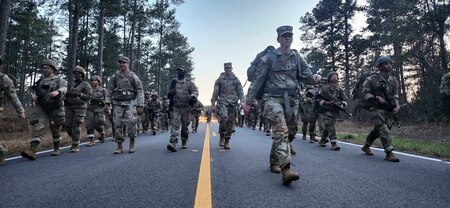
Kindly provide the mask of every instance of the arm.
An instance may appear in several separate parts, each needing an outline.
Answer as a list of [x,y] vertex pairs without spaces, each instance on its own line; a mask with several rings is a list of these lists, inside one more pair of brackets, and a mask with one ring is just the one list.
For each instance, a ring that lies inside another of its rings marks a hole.
[[217,79],[215,82],[214,87],[213,94],[211,98],[211,106],[215,106],[216,105],[216,101],[217,101],[219,97],[220,87],[220,79]]
[[143,107],[144,105],[144,93],[142,83],[138,76],[137,75],[133,73],[134,78],[135,82],[135,86],[137,91],[136,100],[136,106],[139,107]]
[[0,86],[0,87],[4,87],[4,92],[7,97],[8,97],[15,109],[18,114],[23,114],[25,111],[16,93],[16,91],[13,83],[11,79],[5,75],[3,78],[4,80],[4,86]]
[[244,103],[244,94],[242,85],[239,79],[236,77],[237,84],[236,85],[236,89],[237,95],[240,101],[240,103]]

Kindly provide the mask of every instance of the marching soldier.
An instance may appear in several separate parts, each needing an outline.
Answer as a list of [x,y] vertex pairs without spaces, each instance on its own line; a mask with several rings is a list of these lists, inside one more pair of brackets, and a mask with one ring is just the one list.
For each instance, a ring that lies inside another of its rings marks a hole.
[[315,95],[317,94],[319,90],[314,86],[311,87],[307,87],[305,91],[304,103],[303,104],[304,111],[302,117],[301,115],[302,124],[302,128],[303,140],[306,140],[306,134],[309,133],[310,139],[310,143],[318,142],[317,141],[315,137],[316,135],[317,108],[316,110],[315,104],[316,105]]
[[144,113],[144,96],[142,84],[138,76],[133,72],[129,70],[129,59],[126,57],[120,57],[118,61],[119,67],[119,71],[114,74],[111,78],[108,85],[106,95],[105,103],[107,106],[106,111],[109,116],[111,113],[111,106],[113,106],[113,112],[114,138],[118,146],[114,153],[115,154],[119,154],[123,153],[123,143],[125,140],[125,136],[123,130],[125,126],[130,140],[129,153],[135,153],[135,142],[137,131],[137,119],[136,114],[139,116]]
[[86,73],[85,69],[80,66],[76,66],[73,72],[75,80],[73,84],[69,89],[66,95],[65,104],[65,111],[66,115],[65,122],[65,129],[70,137],[72,138],[72,144],[70,149],[72,153],[76,153],[80,151],[79,144],[80,143],[81,125],[84,121],[89,100],[92,93],[92,89],[89,83],[84,80]]
[[102,81],[100,76],[94,75],[91,79],[92,94],[90,98],[90,103],[87,110],[86,123],[87,132],[90,143],[87,145],[88,147],[95,146],[94,131],[95,129],[100,134],[99,141],[104,144],[105,138],[104,132],[105,130],[104,126],[106,121],[104,112],[105,104],[106,91],[101,85]]
[[[4,107],[2,106],[3,102],[3,98],[7,98],[11,103],[15,109],[18,114],[19,118],[25,118],[25,111],[20,101],[17,96],[13,81],[5,74],[2,73],[2,69],[3,65],[2,57],[0,55],[0,117],[4,117],[3,116]],[[5,160],[5,156],[7,153],[7,149],[3,147],[0,143],[0,166],[4,164]]]
[[286,185],[299,179],[299,175],[291,170],[291,153],[290,142],[295,137],[297,124],[297,117],[299,105],[299,90],[301,85],[299,81],[300,78],[309,79],[315,82],[320,80],[320,75],[313,74],[304,60],[296,51],[291,49],[291,45],[293,40],[292,26],[282,26],[277,28],[277,40],[281,46],[274,51],[268,53],[261,58],[262,60],[255,73],[255,79],[252,83],[247,94],[247,99],[248,104],[262,94],[261,100],[264,102],[264,111],[265,117],[272,126],[272,130],[273,140],[270,157],[270,168],[273,173],[282,173],[282,182]]
[[236,77],[232,71],[233,69],[232,64],[233,63],[229,62],[224,64],[224,72],[221,73],[219,77],[215,82],[213,94],[211,100],[211,108],[212,112],[216,112],[216,101],[218,105],[217,109],[219,118],[219,127],[220,139],[219,146],[224,147],[224,149],[230,149],[229,143],[231,136],[234,131],[234,126],[236,118],[236,108],[239,99],[242,104],[244,102],[243,91],[242,86],[240,80]]
[[197,100],[197,101],[192,108],[192,122],[191,126],[192,128],[192,132],[197,132],[197,130],[199,123],[199,119],[202,112],[204,106],[203,105],[200,101]]
[[159,116],[162,108],[162,104],[160,100],[158,99],[158,95],[155,91],[151,94],[151,98],[147,104],[148,113],[149,115],[150,127],[153,135],[156,135],[156,132],[158,128]]
[[67,82],[59,76],[56,75],[57,69],[56,62],[50,59],[44,59],[41,65],[41,72],[43,76],[33,85],[32,89],[33,91],[32,98],[36,103],[34,111],[31,115],[30,122],[32,126],[32,133],[30,145],[30,149],[26,150],[21,153],[21,156],[30,160],[35,160],[37,150],[42,138],[45,134],[45,129],[49,124],[53,140],[54,149],[51,156],[60,156],[59,144],[61,139],[61,131],[65,121],[65,114],[63,100],[67,90]]
[[160,123],[161,129],[163,132],[168,131],[169,121],[169,102],[167,96],[163,96],[161,103],[162,104],[161,115]]

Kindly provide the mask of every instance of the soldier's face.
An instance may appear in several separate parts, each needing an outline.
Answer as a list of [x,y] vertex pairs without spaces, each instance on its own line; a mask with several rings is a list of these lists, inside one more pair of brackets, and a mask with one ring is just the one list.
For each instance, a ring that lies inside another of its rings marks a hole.
[[41,65],[41,71],[43,75],[47,77],[51,75],[52,73],[53,75],[54,70],[53,72],[53,68],[47,65],[43,65],[42,67]]
[[81,79],[82,79],[83,75],[81,72],[75,71],[72,73],[74,74],[74,78],[78,80]]
[[337,75],[333,75],[330,77],[330,81],[328,82],[333,83],[337,83],[338,81],[338,76]]
[[91,83],[91,85],[97,87],[95,86],[99,86],[99,81],[97,80],[92,80]]
[[127,62],[122,61],[118,61],[119,67],[120,70],[123,71],[127,71],[129,66]]
[[391,72],[392,70],[392,62],[385,62],[379,65],[379,70],[385,72]]
[[225,67],[224,70],[226,75],[227,75],[231,74],[232,70],[232,67]]
[[277,40],[280,44],[280,46],[285,47],[290,47],[293,41],[293,34],[291,33],[286,33],[284,34],[283,34],[277,38]]

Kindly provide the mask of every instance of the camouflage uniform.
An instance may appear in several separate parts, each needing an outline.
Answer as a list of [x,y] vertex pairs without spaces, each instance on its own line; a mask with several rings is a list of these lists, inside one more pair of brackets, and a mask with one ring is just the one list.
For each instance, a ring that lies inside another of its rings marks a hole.
[[166,97],[163,97],[162,102],[162,107],[161,112],[160,123],[161,129],[163,132],[168,131],[169,115],[169,102]]
[[[218,103],[217,110],[219,118],[219,122],[220,146],[224,146],[224,148],[229,148],[228,144],[232,134],[235,121],[236,117],[236,108],[239,99],[242,103],[244,99],[243,91],[241,83],[237,77],[231,72],[227,76],[226,72],[222,72],[219,77],[215,82],[214,89],[211,100],[212,106]],[[224,63],[224,68],[232,68],[232,63]]]
[[142,127],[144,132],[147,133],[149,125],[150,120],[149,113],[148,104],[151,98],[150,99],[151,93],[148,91],[147,90],[144,94],[144,114],[140,116],[139,116],[141,121]]
[[[317,102],[318,102],[320,106],[318,110],[318,119],[319,127],[321,134],[321,139],[319,143],[323,148],[327,142],[327,136],[332,144],[332,150],[338,150],[341,148],[336,145],[337,139],[335,126],[336,122],[336,118],[338,118],[340,113],[339,109],[325,102],[332,102],[339,105],[343,105],[340,107],[345,107],[346,105],[347,97],[342,88],[340,88],[335,82],[336,86],[327,85],[323,85],[319,92],[320,95],[327,99],[320,98],[322,97],[317,98]],[[337,73],[333,72],[329,74],[335,74],[337,77]],[[328,75],[329,79],[332,76]]]
[[318,92],[320,90],[315,87],[310,87],[306,88],[304,97],[302,105],[304,111],[301,116],[303,140],[306,140],[306,134],[309,133],[310,137],[310,143],[313,143],[317,140],[315,139],[316,133],[316,123],[318,115],[317,114],[317,109],[315,108],[316,104],[315,96]]
[[[199,92],[197,87],[194,82],[185,77],[183,79],[179,79],[179,78],[172,80],[170,90],[174,90],[174,94],[169,94],[170,99],[173,104],[170,114],[171,130],[170,134],[171,134],[169,141],[170,143],[167,147],[167,149],[175,153],[176,149],[176,145],[178,142],[178,136],[180,136],[180,128],[181,132],[182,148],[184,149],[188,147],[186,146],[188,139],[189,135],[188,126],[190,122],[191,109],[193,104],[198,96]],[[176,69],[181,73],[186,73],[184,68],[180,67]],[[171,88],[174,82],[174,89]]]
[[[125,136],[123,130],[126,126],[126,130],[130,139],[130,153],[134,153],[134,142],[137,132],[137,118],[136,116],[138,108],[141,108],[143,113],[144,101],[144,96],[142,84],[138,76],[133,72],[128,70],[125,72],[119,69],[111,78],[107,86],[106,97],[105,102],[107,105],[111,104],[113,109],[112,116],[113,114],[114,136],[115,142],[118,143],[118,149],[113,153],[118,154],[123,152],[122,144],[125,140]],[[125,57],[121,57],[118,61],[128,64],[129,59]]]
[[[36,105],[30,117],[30,123],[32,126],[32,132],[30,146],[30,150],[26,150],[21,153],[22,156],[30,160],[35,160],[36,158],[37,147],[41,141],[41,138],[46,134],[45,130],[48,125],[50,126],[50,130],[53,138],[54,152],[51,154],[58,157],[59,153],[59,143],[61,139],[61,131],[65,121],[65,115],[63,99],[67,90],[67,82],[60,77],[53,74],[45,75],[36,82],[32,88],[37,97]],[[53,60],[45,59],[41,65],[41,69],[43,67],[50,66],[56,73],[56,64]],[[50,94],[56,90],[59,94],[52,98]]]
[[104,127],[106,120],[104,111],[105,109],[105,105],[104,101],[106,96],[106,91],[101,85],[101,81],[100,77],[96,75],[90,79],[99,81],[99,86],[95,87],[92,87],[92,94],[90,98],[90,103],[87,110],[86,117],[86,125],[88,137],[93,141],[94,135],[94,129],[101,135],[99,140],[104,143],[104,132],[105,128]]
[[[376,104],[369,106],[370,120],[375,125],[373,129],[366,138],[366,143],[362,149],[367,155],[373,155],[369,148],[375,140],[379,137],[386,153],[386,160],[393,162],[399,162],[398,158],[395,157],[392,152],[394,148],[391,143],[390,134],[389,136],[390,130],[388,126],[391,122],[394,116],[391,110],[387,110],[383,105],[376,102],[376,97],[381,97],[391,106],[397,106],[399,97],[398,92],[399,84],[396,78],[390,74],[386,74],[386,78],[382,76],[381,72],[380,72],[366,78],[363,84],[364,99],[368,102],[374,101]],[[386,62],[391,63],[391,58],[382,55],[377,61],[377,68],[378,66],[380,71],[380,65]]]
[[249,124],[253,131],[254,130],[255,130],[257,123],[260,112],[259,114],[259,107],[257,102],[256,100],[251,104],[250,108],[249,117]]
[[[82,80],[84,79],[79,79],[74,82],[72,86],[69,87],[69,90],[66,95],[65,103],[65,129],[70,137],[72,138],[72,143],[71,152],[78,152],[79,148],[78,146],[80,142],[81,126],[85,119],[88,102],[92,93],[92,89],[89,83]],[[77,66],[74,72],[79,71],[84,74],[83,77],[85,77],[85,69],[79,66]]]
[[289,48],[292,40],[292,26],[282,26],[277,29],[278,36],[277,39],[280,43],[280,47],[273,51],[263,56],[261,63],[257,68],[255,75],[256,79],[252,82],[247,95],[247,103],[256,98],[262,89],[262,102],[264,102],[264,114],[266,118],[272,126],[273,141],[270,156],[271,171],[279,174],[281,168],[283,184],[288,184],[292,181],[298,180],[299,176],[290,170],[291,158],[291,149],[290,142],[295,137],[297,124],[297,117],[299,105],[299,100],[300,78],[317,80],[321,77],[318,75],[313,75],[309,67],[301,56],[295,51]]
[[158,128],[158,125],[160,113],[162,108],[162,104],[158,97],[156,93],[152,94],[152,98],[148,101],[147,106],[149,119],[150,123],[150,127],[152,131],[153,135],[155,135]]
[[203,105],[200,101],[197,101],[192,108],[192,112],[191,110],[192,116],[192,125],[191,123],[192,130],[193,132],[197,132],[197,130],[199,123],[199,118],[202,112],[204,106]]
[[[21,103],[17,96],[14,84],[10,78],[7,75],[0,72],[0,117],[4,117],[3,116],[4,107],[2,106],[3,102],[3,99],[6,97],[11,103],[15,109],[17,113],[21,114],[25,112],[24,108],[23,108]],[[0,164],[1,166],[4,162],[4,158],[7,153],[7,149],[2,145],[0,143]],[[2,64],[1,56],[0,59],[0,68]],[[0,70],[1,72],[1,67]]]

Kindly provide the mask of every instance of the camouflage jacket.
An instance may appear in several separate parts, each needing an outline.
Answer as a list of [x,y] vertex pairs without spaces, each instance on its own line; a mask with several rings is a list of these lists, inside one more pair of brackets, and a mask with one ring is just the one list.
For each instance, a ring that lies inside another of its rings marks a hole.
[[[48,77],[43,77],[36,82],[33,86],[33,90],[37,97],[37,104],[43,108],[48,110],[55,109],[61,106],[63,106],[63,102],[65,95],[67,91],[67,81],[56,75],[53,75]],[[53,91],[58,91],[59,95],[55,97],[51,97],[49,94]]]
[[[398,92],[399,84],[396,78],[391,75],[389,75],[386,79],[378,73],[375,74],[368,77],[367,77],[363,84],[363,89],[362,91],[364,95],[364,100],[367,101],[374,100],[375,95],[376,96],[380,96],[384,98],[388,103],[390,105],[395,105],[394,101],[399,98]],[[381,108],[383,107],[375,105],[373,107],[382,109]]]
[[334,114],[338,114],[339,113],[339,109],[329,105],[324,105],[325,102],[328,101],[338,104],[342,101],[347,101],[348,98],[343,89],[338,85],[334,88],[329,85],[323,85],[319,92],[320,95],[324,97],[324,98],[319,97],[318,96],[317,101],[320,105],[320,109],[319,107],[318,112],[321,113],[330,112]]
[[149,112],[158,113],[162,110],[162,104],[160,100],[158,99],[150,99],[147,104],[147,108]]
[[213,94],[211,99],[211,103],[216,103],[217,100],[220,105],[226,105],[228,104],[232,106],[236,106],[239,99],[242,103],[244,99],[243,91],[241,83],[237,77],[233,74],[232,74],[228,76],[223,72],[222,72],[218,79],[215,82]]
[[204,106],[203,105],[200,101],[197,101],[192,108],[191,112],[192,112],[193,115],[197,115],[201,114],[201,110],[202,111]]
[[17,113],[22,113],[25,111],[19,99],[18,99],[14,85],[12,81],[7,75],[0,72],[0,111],[1,113],[4,109],[2,105],[3,103],[3,99],[4,97],[8,98],[11,102]]
[[175,90],[176,92],[174,96],[173,97],[173,106],[176,107],[190,107],[190,101],[192,96],[198,97],[199,92],[197,87],[194,82],[186,78],[181,80],[177,79],[176,80]]
[[[105,103],[108,104],[126,106],[137,106],[144,107],[144,94],[142,84],[139,78],[135,73],[131,71],[125,72],[125,73],[119,70],[112,76],[108,83],[106,93]],[[121,97],[129,97],[126,99]]]
[[102,111],[104,108],[104,102],[106,95],[106,90],[102,87],[100,86],[96,88],[92,88],[92,92],[90,105],[89,105],[88,109],[98,111]]
[[262,60],[255,73],[255,79],[250,85],[246,100],[249,101],[257,98],[261,90],[263,90],[262,100],[265,100],[270,97],[282,98],[286,91],[291,97],[295,97],[299,95],[298,89],[299,91],[302,79],[309,79],[313,73],[311,72],[310,67],[306,62],[296,51],[292,50],[287,54],[283,54],[280,48],[278,48],[274,51],[275,55],[274,60],[270,58],[274,54],[269,53],[262,57]]
[[88,82],[79,80],[81,81],[75,81],[71,87],[70,86],[68,92],[74,91],[75,92],[79,92],[81,95],[77,97],[68,96],[68,94],[66,94],[65,105],[70,107],[71,106],[77,108],[79,108],[86,109],[88,105],[89,99],[92,93],[92,88]]

